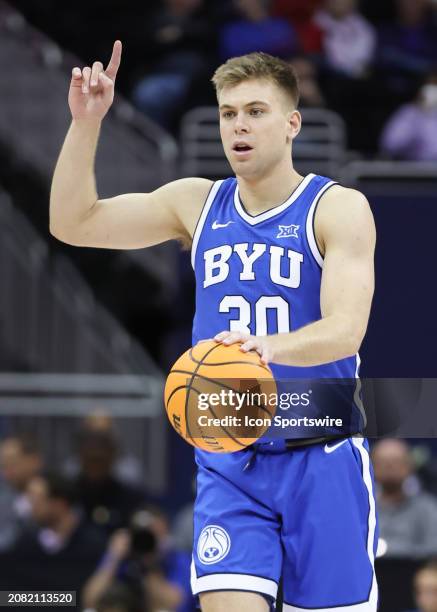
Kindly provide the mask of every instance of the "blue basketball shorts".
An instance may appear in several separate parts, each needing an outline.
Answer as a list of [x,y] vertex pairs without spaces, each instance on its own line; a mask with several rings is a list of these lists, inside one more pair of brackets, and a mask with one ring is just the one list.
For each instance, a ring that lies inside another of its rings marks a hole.
[[283,581],[284,612],[328,611],[333,612],[375,612],[377,608],[377,586],[374,569],[374,560],[378,536],[372,471],[367,442],[361,438],[349,438],[275,453],[274,446],[258,445],[256,455],[252,448],[229,454],[216,454],[196,450],[197,476],[197,495],[194,512],[194,545],[191,582],[194,595],[208,591],[232,590],[256,592],[267,598],[274,605],[281,576]]

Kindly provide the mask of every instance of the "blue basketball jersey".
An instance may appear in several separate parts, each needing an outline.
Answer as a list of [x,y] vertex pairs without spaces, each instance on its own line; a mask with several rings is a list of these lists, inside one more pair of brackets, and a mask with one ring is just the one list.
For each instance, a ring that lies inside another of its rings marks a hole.
[[[210,591],[233,590],[261,593],[273,605],[277,595],[279,578],[283,579],[284,612],[324,611],[329,610],[377,612],[377,587],[373,564],[378,534],[372,476],[367,443],[359,438],[345,439],[288,449],[284,440],[258,441],[255,445],[233,453],[212,453],[196,449],[197,491],[194,513],[194,542],[191,584],[195,595]],[[310,173],[284,203],[256,216],[249,215],[241,202],[236,179],[231,178],[214,183],[201,214],[193,237],[192,262],[196,279],[196,310],[193,328],[193,344],[227,329],[260,335],[294,331],[321,318],[320,291],[323,261],[314,236],[314,216],[319,199],[335,182]],[[356,379],[359,364],[357,356],[314,367],[297,367],[269,364],[277,381],[297,379]],[[303,437],[297,427],[292,437]]]
[[[241,202],[237,181],[233,178],[215,182],[204,206],[193,237],[192,262],[196,279],[196,309],[193,326],[193,346],[200,340],[210,338],[224,330],[239,331],[256,335],[263,335],[294,331],[321,318],[320,291],[323,261],[314,236],[314,215],[321,196],[335,183],[326,177],[309,174],[283,204],[255,216],[249,215]],[[359,360],[358,355],[326,364],[312,367],[295,367],[269,363],[276,379],[311,378],[355,378],[358,372]]]

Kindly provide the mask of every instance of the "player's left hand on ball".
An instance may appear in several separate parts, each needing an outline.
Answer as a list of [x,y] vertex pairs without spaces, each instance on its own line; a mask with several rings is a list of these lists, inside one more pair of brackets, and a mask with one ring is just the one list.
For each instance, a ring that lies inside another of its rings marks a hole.
[[223,331],[216,335],[213,339],[217,342],[220,342],[226,345],[229,345],[237,343],[241,343],[240,351],[247,352],[253,350],[257,352],[260,355],[262,363],[266,364],[272,360],[272,353],[268,338],[268,336],[258,336],[247,334],[241,332]]

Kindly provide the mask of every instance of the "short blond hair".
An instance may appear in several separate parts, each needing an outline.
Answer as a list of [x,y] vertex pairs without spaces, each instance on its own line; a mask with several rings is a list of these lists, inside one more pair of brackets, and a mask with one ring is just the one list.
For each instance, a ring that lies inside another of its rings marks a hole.
[[283,60],[263,52],[254,52],[249,54],[229,59],[223,64],[217,68],[211,80],[214,85],[217,97],[223,89],[235,86],[245,81],[254,79],[267,80],[272,82],[278,86],[292,101],[296,108],[299,102],[299,91],[298,78],[294,69],[290,64]]

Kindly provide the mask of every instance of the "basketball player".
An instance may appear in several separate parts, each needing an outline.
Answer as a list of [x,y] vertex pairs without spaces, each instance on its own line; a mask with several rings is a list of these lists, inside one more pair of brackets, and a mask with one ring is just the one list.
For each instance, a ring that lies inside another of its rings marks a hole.
[[[69,98],[72,121],[56,166],[51,193],[50,230],[55,237],[71,245],[116,249],[135,249],[174,239],[190,244],[197,285],[193,343],[212,337],[223,344],[242,343],[241,350],[256,350],[278,378],[354,377],[358,369],[358,351],[366,330],[374,286],[373,265],[375,231],[369,205],[362,193],[337,185],[328,178],[311,174],[303,177],[292,167],[291,146],[301,127],[296,77],[289,65],[261,52],[230,60],[216,71],[213,81],[217,92],[223,148],[236,176],[216,183],[202,178],[186,178],[169,183],[150,193],[133,193],[100,200],[95,186],[94,161],[101,123],[113,100],[115,80],[121,57],[121,42],[116,40],[107,69],[98,61],[90,67],[73,69]],[[333,442],[314,440],[261,443],[233,454],[215,454],[195,450],[198,469],[192,584],[204,612],[264,612],[273,607],[282,575],[285,611],[375,612],[377,605],[377,587],[373,568],[376,536],[376,516],[367,443],[356,437]]]

